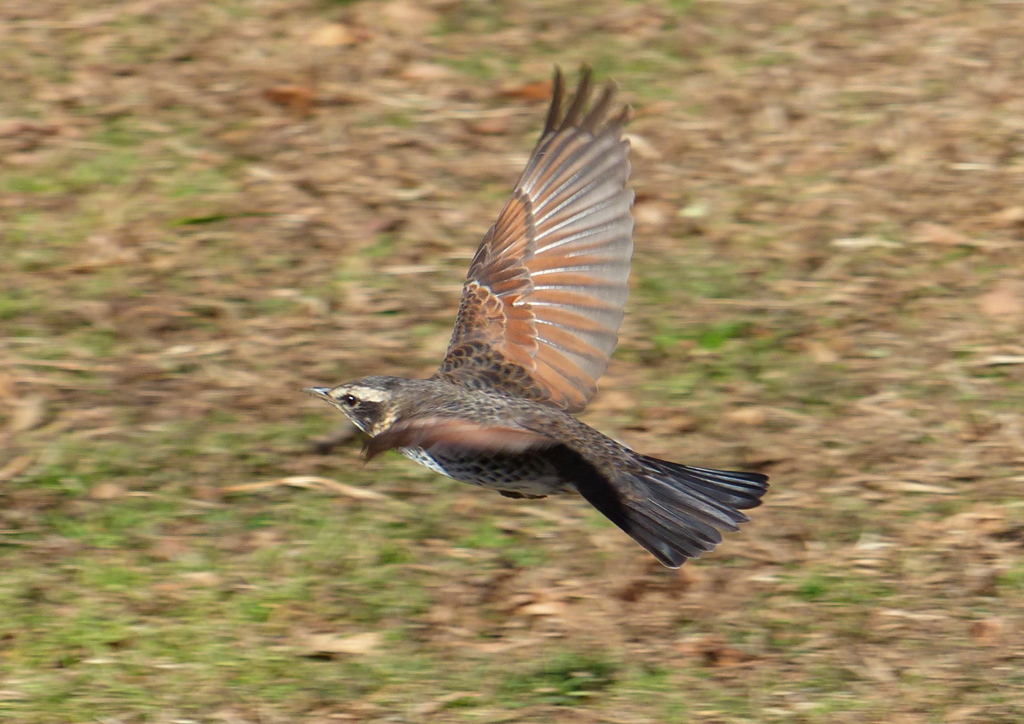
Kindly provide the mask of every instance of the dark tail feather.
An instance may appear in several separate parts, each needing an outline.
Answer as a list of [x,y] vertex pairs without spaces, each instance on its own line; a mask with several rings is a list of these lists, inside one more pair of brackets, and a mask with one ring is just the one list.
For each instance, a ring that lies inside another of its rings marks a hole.
[[583,497],[666,566],[676,568],[684,562],[714,548],[722,539],[721,531],[733,531],[749,519],[739,510],[757,507],[768,487],[767,476],[757,473],[735,472],[698,468],[638,455],[644,472],[621,474],[621,479],[611,482],[589,465],[582,472],[576,467],[577,488]]

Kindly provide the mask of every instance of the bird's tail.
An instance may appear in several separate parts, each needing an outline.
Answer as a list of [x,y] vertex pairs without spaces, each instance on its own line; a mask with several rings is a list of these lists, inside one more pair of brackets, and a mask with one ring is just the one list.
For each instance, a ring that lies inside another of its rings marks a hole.
[[668,567],[677,568],[688,558],[694,558],[714,548],[722,539],[722,531],[734,531],[748,519],[740,510],[757,507],[768,487],[767,476],[758,473],[736,472],[693,467],[636,454],[642,472],[621,473],[629,480],[619,480],[613,485],[601,484],[594,478],[581,480],[577,487],[581,494],[613,522]]

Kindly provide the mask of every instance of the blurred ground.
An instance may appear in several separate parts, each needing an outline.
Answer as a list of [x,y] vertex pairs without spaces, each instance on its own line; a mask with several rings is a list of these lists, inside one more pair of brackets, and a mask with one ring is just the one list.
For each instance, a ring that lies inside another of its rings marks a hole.
[[[486,0],[7,2],[0,12],[0,719],[11,722],[950,722],[1016,722],[1024,719],[1024,515],[1020,493],[1024,479],[1024,8],[1015,2],[490,1]],[[586,421],[649,453],[706,466],[766,470],[774,487],[751,523],[707,558],[670,573],[578,500],[512,501],[445,480],[392,455],[361,467],[356,439],[323,456],[309,442],[333,429],[339,417],[298,389],[373,372],[428,375],[445,349],[467,261],[525,161],[543,117],[550,67],[586,61],[635,106],[636,267],[621,346]]]

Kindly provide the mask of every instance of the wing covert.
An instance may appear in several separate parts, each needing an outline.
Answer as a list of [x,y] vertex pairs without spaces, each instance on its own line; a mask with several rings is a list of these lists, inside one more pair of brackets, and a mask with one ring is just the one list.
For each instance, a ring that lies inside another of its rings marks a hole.
[[617,332],[622,321],[632,249],[632,191],[624,187],[630,172],[628,141],[622,138],[622,127],[628,117],[628,107],[606,120],[616,88],[609,83],[589,108],[591,71],[584,67],[574,98],[563,114],[564,84],[560,71],[555,71],[552,100],[541,137],[507,204],[485,236],[471,263],[450,347],[438,375],[462,386],[495,389],[541,401],[572,412],[582,410],[595,392],[597,379],[603,374],[617,342]]

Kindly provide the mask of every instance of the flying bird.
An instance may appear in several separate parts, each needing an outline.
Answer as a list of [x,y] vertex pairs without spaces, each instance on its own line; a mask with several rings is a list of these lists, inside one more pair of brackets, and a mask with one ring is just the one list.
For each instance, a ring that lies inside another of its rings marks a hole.
[[429,380],[374,375],[332,387],[312,387],[305,390],[335,406],[369,437],[364,447],[367,459],[390,449],[455,480],[494,489],[510,498],[540,498],[551,494],[577,493],[664,564],[673,568],[714,548],[728,532],[749,519],[740,511],[758,506],[768,486],[766,475],[694,467],[643,455],[593,429],[573,416],[587,406],[615,348],[624,310],[633,244],[632,191],[627,189],[629,144],[622,132],[630,113],[628,106],[611,114],[616,87],[608,82],[591,103],[591,71],[584,66],[573,99],[567,103],[563,76],[555,69],[551,102],[540,139],[508,201],[484,237],[471,263],[448,351],[438,371]]

